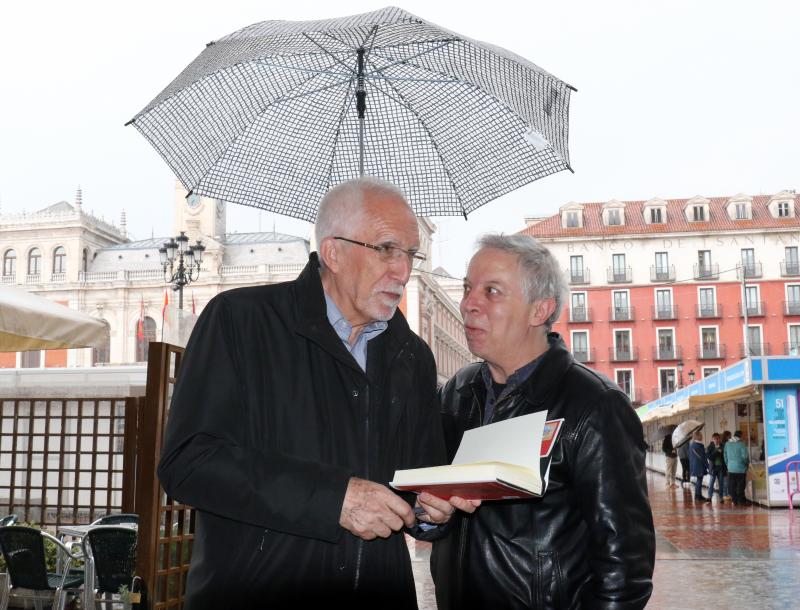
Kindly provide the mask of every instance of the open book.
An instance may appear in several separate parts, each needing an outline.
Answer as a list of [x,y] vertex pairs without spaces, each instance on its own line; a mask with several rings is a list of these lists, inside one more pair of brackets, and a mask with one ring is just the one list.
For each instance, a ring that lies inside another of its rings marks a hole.
[[502,421],[465,431],[452,465],[440,466],[396,471],[391,486],[399,490],[419,492],[425,491],[445,499],[456,496],[468,499],[492,500],[526,498],[544,495],[547,486],[552,448],[555,444],[564,419],[546,421],[546,411]]

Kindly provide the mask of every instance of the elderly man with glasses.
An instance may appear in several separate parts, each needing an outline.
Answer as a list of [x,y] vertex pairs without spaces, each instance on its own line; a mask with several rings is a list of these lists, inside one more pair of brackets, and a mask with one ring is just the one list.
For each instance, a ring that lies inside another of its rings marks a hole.
[[206,306],[189,341],[175,389],[158,474],[168,495],[197,508],[196,534],[186,593],[186,609],[233,607],[305,607],[346,604],[351,608],[416,608],[415,586],[403,530],[423,539],[438,536],[436,525],[446,523],[457,508],[471,513],[476,505],[459,498],[444,501],[429,495],[401,496],[386,487],[395,470],[443,463],[445,456],[437,398],[435,365],[430,349],[408,326],[398,308],[415,259],[421,260],[417,220],[398,188],[376,179],[359,179],[334,188],[321,201],[315,231],[318,249],[296,281],[222,292]]

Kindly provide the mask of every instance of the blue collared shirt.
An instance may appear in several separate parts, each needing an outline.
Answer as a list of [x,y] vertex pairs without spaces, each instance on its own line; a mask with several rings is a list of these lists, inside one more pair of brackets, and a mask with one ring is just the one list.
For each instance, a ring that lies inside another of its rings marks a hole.
[[362,369],[366,372],[367,360],[367,342],[374,338],[383,332],[388,328],[388,322],[384,321],[377,321],[371,322],[365,325],[352,346],[350,345],[349,340],[353,327],[349,322],[341,313],[332,299],[325,292],[326,307],[327,317],[331,325],[347,350],[353,357]]
[[499,396],[495,396],[495,391],[492,377],[487,363],[485,361],[480,369],[483,380],[486,387],[486,397],[483,422],[483,425],[490,423],[494,412],[494,408],[498,401],[511,393],[527,380],[536,368],[544,354],[543,354],[517,370],[508,377],[506,383],[501,391]]

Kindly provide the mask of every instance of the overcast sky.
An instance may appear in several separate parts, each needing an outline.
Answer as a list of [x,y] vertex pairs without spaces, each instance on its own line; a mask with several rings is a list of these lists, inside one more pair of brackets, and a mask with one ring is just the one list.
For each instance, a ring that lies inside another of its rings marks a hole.
[[[487,231],[517,231],[527,217],[551,214],[568,201],[592,201],[771,193],[799,187],[800,99],[800,8],[797,2],[672,1],[538,2],[446,2],[406,0],[401,8],[456,32],[505,47],[525,57],[579,89],[571,98],[570,153],[575,175],[565,172],[543,179],[491,203],[468,218],[438,218],[439,232],[433,260],[460,277],[476,236]],[[32,211],[63,199],[73,201],[77,185],[82,185],[85,208],[118,223],[121,209],[126,209],[129,231],[137,238],[172,234],[174,179],[168,167],[133,127],[122,127],[202,50],[206,43],[251,23],[272,19],[312,19],[359,13],[386,6],[384,2],[356,1],[302,2],[171,0],[124,2],[55,1],[5,2],[0,5],[0,201],[1,212]],[[308,224],[239,206],[229,206],[228,230],[248,231],[256,227],[309,236]]]

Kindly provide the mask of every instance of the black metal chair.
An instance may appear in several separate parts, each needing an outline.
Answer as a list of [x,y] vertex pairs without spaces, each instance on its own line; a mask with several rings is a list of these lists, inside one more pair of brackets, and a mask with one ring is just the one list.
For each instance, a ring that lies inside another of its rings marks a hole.
[[138,514],[130,513],[119,513],[115,514],[109,514],[99,518],[92,522],[91,526],[108,525],[116,525],[130,523],[138,525],[139,519]]
[[18,522],[18,514],[10,514],[0,519],[0,527],[4,527],[14,525]]
[[121,604],[120,589],[124,586],[130,592],[134,591],[134,576],[137,547],[137,531],[129,527],[115,526],[97,526],[91,528],[82,540],[83,554],[86,559],[86,581],[84,591],[84,610],[94,610],[98,604]]
[[[82,575],[71,574],[69,568],[73,560],[81,559],[81,555],[72,553],[69,548],[56,538],[46,532],[33,528],[21,526],[0,526],[0,545],[7,569],[5,585],[0,593],[0,610],[7,610],[12,595],[20,599],[32,600],[36,609],[40,610],[43,606],[42,601],[52,604],[53,610],[64,610],[68,592],[79,593],[78,589],[83,582]],[[46,564],[45,539],[55,545],[58,551],[66,555],[62,572],[48,572]]]

